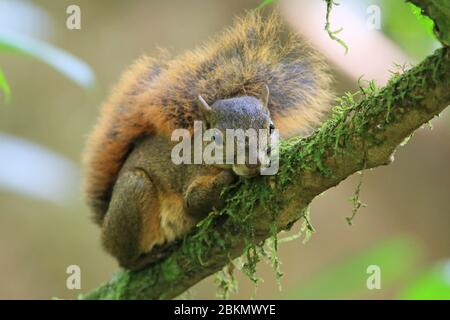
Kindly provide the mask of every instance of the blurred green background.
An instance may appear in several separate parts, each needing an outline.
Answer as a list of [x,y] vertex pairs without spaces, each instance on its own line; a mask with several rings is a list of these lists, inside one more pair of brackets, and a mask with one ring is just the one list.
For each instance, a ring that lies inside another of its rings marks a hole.
[[[101,249],[98,229],[90,220],[89,210],[84,204],[80,190],[81,171],[80,160],[86,137],[96,120],[101,103],[124,69],[143,53],[153,54],[161,46],[176,54],[194,47],[232,22],[233,16],[260,5],[261,1],[239,0],[159,0],[105,1],[0,0],[0,231],[0,299],[25,299],[74,298],[108,280],[118,269],[116,262]],[[278,290],[273,269],[262,262],[258,267],[258,275],[265,280],[258,287],[256,297],[264,299],[312,299],[316,298],[409,299],[450,298],[450,204],[449,200],[450,188],[450,119],[447,111],[433,121],[433,130],[420,129],[407,146],[399,148],[394,164],[365,173],[360,197],[368,206],[359,212],[351,228],[344,220],[352,211],[351,199],[359,180],[359,176],[352,177],[315,200],[311,207],[311,221],[317,231],[305,245],[299,239],[280,245],[279,254],[284,275],[281,280],[282,290]],[[432,34],[430,21],[418,17],[417,11],[402,1],[348,1],[341,1],[341,6],[364,17],[367,6],[376,5],[381,8],[382,28],[379,32],[414,61],[419,61],[438,46]],[[213,276],[193,288],[182,297],[211,299],[217,297]],[[337,94],[356,90],[356,80],[343,72],[343,65],[334,62]],[[66,268],[73,264],[81,266],[81,290],[66,289]],[[81,8],[81,30],[66,29],[67,7],[73,3]],[[369,290],[366,285],[367,267],[375,264],[381,269],[381,289]],[[253,296],[253,287],[250,281],[239,274],[239,291],[231,297],[242,300]],[[272,1],[267,8],[277,10],[278,1]],[[289,7],[293,1],[280,1],[280,6]],[[378,56],[365,57],[369,65]],[[293,234],[301,227],[294,226]]]

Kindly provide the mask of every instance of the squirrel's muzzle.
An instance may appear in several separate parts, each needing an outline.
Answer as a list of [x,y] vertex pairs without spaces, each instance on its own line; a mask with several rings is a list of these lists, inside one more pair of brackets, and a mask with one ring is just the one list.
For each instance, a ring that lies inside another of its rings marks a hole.
[[252,177],[260,174],[260,164],[234,164],[232,168],[235,173],[240,176],[248,177]]

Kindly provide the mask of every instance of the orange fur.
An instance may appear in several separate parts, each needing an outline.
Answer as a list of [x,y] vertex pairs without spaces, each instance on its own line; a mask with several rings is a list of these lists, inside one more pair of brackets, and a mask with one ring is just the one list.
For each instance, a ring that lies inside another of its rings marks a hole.
[[330,89],[331,81],[326,65],[318,53],[296,35],[289,33],[284,37],[281,19],[275,14],[263,19],[257,12],[249,12],[242,18],[237,20],[234,26],[196,50],[190,51],[172,60],[163,55],[158,58],[142,57],[125,73],[109,99],[103,106],[98,123],[88,141],[85,157],[86,178],[86,190],[89,202],[96,212],[96,221],[100,223],[107,209],[112,189],[120,169],[135,141],[142,136],[155,135],[170,136],[175,128],[192,128],[194,120],[201,120],[201,113],[197,106],[197,97],[200,93],[209,104],[217,100],[243,95],[259,95],[262,87],[267,84],[270,90],[269,108],[275,125],[280,131],[282,137],[306,134],[319,124],[328,109],[331,98]]

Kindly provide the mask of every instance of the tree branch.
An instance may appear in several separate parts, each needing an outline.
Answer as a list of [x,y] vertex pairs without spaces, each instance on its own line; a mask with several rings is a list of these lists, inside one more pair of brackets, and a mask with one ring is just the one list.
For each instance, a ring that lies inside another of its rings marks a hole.
[[[357,171],[389,164],[396,148],[417,129],[437,115],[450,104],[450,50],[444,47],[402,75],[395,75],[385,88],[378,90],[372,86],[361,90],[362,99],[355,104],[351,95],[344,97],[329,119],[312,135],[303,139],[297,138],[282,143],[280,155],[280,170],[276,176],[264,177],[241,181],[239,185],[228,191],[226,208],[212,214],[181,242],[171,247],[168,256],[138,272],[121,271],[112,280],[80,298],[85,299],[167,299],[175,297],[206,277],[220,270],[233,259],[245,253],[247,260],[246,270],[252,276],[252,264],[257,262],[257,245],[267,238],[272,237],[279,231],[288,229],[303,216],[305,210],[313,199]],[[449,14],[435,8],[448,8],[448,2],[441,1],[438,7],[433,0],[426,1],[412,0],[434,18],[433,12]],[[436,20],[439,39],[448,39],[448,29],[443,32],[438,20]]]

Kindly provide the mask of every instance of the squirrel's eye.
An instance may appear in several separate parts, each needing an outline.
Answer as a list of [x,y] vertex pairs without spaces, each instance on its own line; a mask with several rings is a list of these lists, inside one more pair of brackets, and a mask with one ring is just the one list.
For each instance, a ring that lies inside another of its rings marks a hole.
[[272,122],[269,126],[269,133],[272,134],[275,128],[274,124]]
[[216,141],[216,136],[214,134],[212,137],[212,141]]

